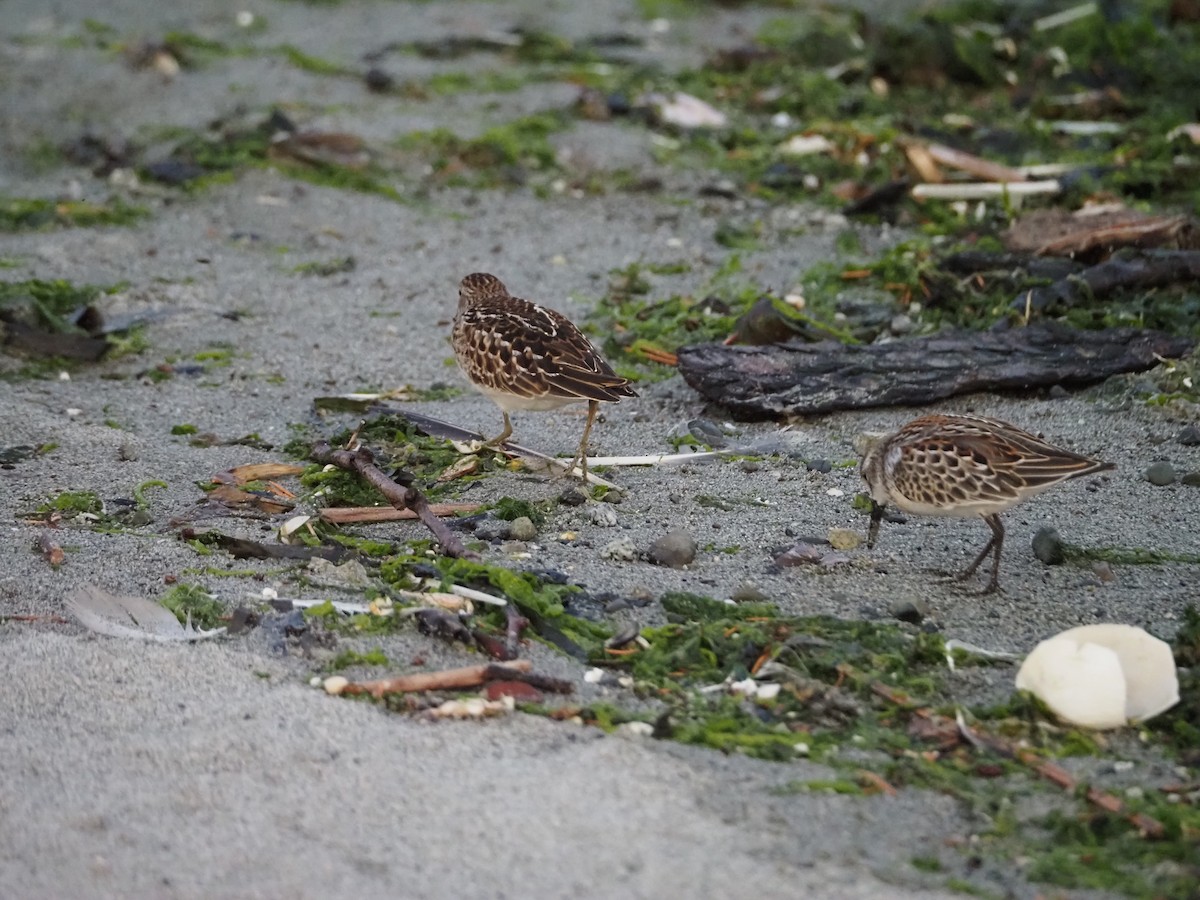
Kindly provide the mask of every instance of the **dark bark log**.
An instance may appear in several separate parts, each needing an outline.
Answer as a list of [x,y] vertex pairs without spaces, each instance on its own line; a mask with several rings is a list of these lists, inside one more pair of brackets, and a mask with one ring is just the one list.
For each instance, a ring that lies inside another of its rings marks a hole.
[[1098,382],[1114,374],[1151,369],[1162,358],[1179,358],[1190,352],[1195,341],[1154,331],[1126,328],[1086,332],[1048,321],[1021,328],[983,332],[947,331],[926,337],[862,346],[849,346],[833,341],[809,344],[795,341],[769,346],[727,346],[709,343],[680,349],[679,368],[686,381],[705,398],[724,407],[735,417],[744,420],[774,419],[846,409],[899,405],[921,405],[958,394],[980,391],[1026,390],[1056,385],[1077,386]]

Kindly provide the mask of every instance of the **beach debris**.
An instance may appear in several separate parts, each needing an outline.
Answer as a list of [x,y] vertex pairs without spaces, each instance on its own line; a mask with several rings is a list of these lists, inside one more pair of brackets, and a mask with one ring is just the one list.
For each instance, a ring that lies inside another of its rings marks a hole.
[[1032,211],[1015,220],[1000,237],[1008,250],[1044,256],[1062,256],[1094,263],[1111,255],[1114,251],[1124,247],[1182,249],[1196,245],[1200,238],[1195,221],[1189,216],[1181,214],[1153,215],[1117,204],[1101,206],[1086,206],[1074,211],[1052,208]]
[[[1020,313],[1028,320],[1034,313],[1055,314],[1081,303],[1091,303],[1122,291],[1133,290],[1145,291],[1177,284],[1194,284],[1200,280],[1200,250],[1179,250],[1153,249],[1111,258],[1047,285],[1021,292],[1012,302],[1011,308]],[[1186,355],[1186,351],[1177,354],[1167,353],[1158,355],[1170,357]]]
[[1121,727],[1127,723],[1144,721],[1168,709],[1179,701],[1179,684],[1171,646],[1136,626],[1105,623],[1072,628],[1039,643],[1025,660],[1016,676],[1016,688],[1031,692],[1060,719],[1069,723],[1100,730]]
[[774,560],[775,564],[784,568],[806,565],[817,565],[828,568],[848,562],[849,556],[835,549],[825,542],[811,542],[801,540],[785,550],[776,554]]
[[[334,525],[355,524],[369,524],[418,519],[418,514],[410,509],[397,509],[393,507],[330,507],[320,510],[318,517],[322,520]],[[476,513],[482,508],[482,504],[476,503],[451,502],[451,503],[429,503],[429,510],[432,515],[443,518]]]
[[987,331],[947,330],[931,335],[876,344],[848,346],[832,340],[815,343],[788,342],[769,346],[725,346],[714,342],[680,348],[680,371],[687,383],[707,400],[721,405],[737,420],[782,419],[836,410],[898,405],[921,405],[958,394],[982,391],[1029,390],[1039,386],[1092,384],[1118,373],[1148,370],[1163,360],[1187,356],[1195,341],[1147,329],[1119,328],[1079,330],[1057,322],[1039,321],[1025,327]]
[[515,709],[515,699],[510,695],[505,695],[495,700],[489,700],[482,697],[448,700],[436,707],[427,711],[426,715],[430,718],[437,719],[447,718],[466,719],[491,717],[508,714]]
[[684,129],[713,128],[724,128],[728,122],[727,116],[706,102],[692,95],[679,91],[669,94],[651,93],[642,98],[641,102],[636,105],[651,108],[661,123]]
[[425,673],[412,673],[385,679],[362,682],[349,682],[340,686],[339,693],[354,695],[368,694],[378,699],[390,693],[406,693],[439,690],[455,690],[478,687],[492,681],[518,681],[530,684],[540,690],[557,693],[569,693],[574,689],[571,682],[542,676],[532,672],[532,664],[527,660],[518,660],[506,663],[492,663]]
[[194,542],[224,550],[237,559],[308,559],[320,557],[336,562],[350,552],[346,547],[340,545],[330,546],[310,546],[281,543],[268,543],[232,536],[213,530],[199,532],[191,528],[182,528],[179,533],[179,538],[185,541]]
[[466,549],[457,535],[453,534],[445,524],[433,514],[424,495],[414,486],[401,484],[389,477],[376,466],[371,451],[361,446],[354,450],[334,450],[327,442],[321,441],[312,446],[311,455],[314,460],[356,473],[380,492],[395,508],[412,510],[420,520],[433,534],[445,555],[460,558],[476,559],[479,555]]
[[191,625],[190,614],[186,624],[181,624],[173,613],[161,605],[137,596],[112,594],[92,584],[86,584],[70,593],[65,600],[66,608],[80,623],[90,630],[107,636],[158,642],[196,641],[215,637],[226,632],[224,627],[208,630],[200,630]]
[[49,532],[42,532],[39,536],[36,546],[38,551],[42,556],[52,567],[56,568],[62,564],[65,560],[65,554],[61,546],[57,543]]

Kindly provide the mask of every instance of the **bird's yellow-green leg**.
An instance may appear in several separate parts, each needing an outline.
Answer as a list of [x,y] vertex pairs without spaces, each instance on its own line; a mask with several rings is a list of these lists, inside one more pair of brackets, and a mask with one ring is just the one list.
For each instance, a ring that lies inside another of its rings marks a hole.
[[990,514],[982,516],[992,531],[991,538],[968,568],[959,576],[959,580],[966,579],[974,573],[990,551],[994,551],[994,557],[991,576],[988,584],[983,593],[987,594],[996,592],[999,588],[998,577],[1001,554],[1005,531],[998,514]]
[[582,480],[586,485],[588,476],[587,469],[587,451],[590,432],[599,408],[599,402],[595,400],[590,400],[587,419],[581,441],[576,456],[563,474],[572,474],[577,465],[582,469]]
[[494,438],[485,441],[482,447],[491,448],[498,448],[506,442],[508,438],[512,435],[513,431],[509,415],[506,411],[502,411],[504,423],[504,428],[501,434]]

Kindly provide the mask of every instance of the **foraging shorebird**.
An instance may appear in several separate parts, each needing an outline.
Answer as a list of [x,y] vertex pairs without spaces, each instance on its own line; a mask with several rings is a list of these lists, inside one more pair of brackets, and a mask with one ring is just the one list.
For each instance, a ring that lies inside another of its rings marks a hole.
[[1000,513],[1068,479],[1114,469],[1114,464],[1098,461],[1052,445],[1036,436],[1001,420],[971,415],[930,415],[914,419],[892,434],[867,437],[859,448],[863,453],[861,472],[870,489],[872,509],[867,545],[874,546],[885,505],[889,503],[904,511],[918,515],[960,517],[981,516],[991,529],[991,538],[959,579],[970,577],[990,551],[994,554],[991,578],[984,593],[996,591],[1004,532]]
[[579,448],[567,472],[581,466],[583,481],[587,481],[587,451],[590,432],[601,402],[618,402],[624,397],[637,397],[628,380],[616,374],[589,339],[568,319],[556,311],[511,295],[505,285],[492,274],[477,273],[466,276],[459,285],[459,302],[452,329],[452,343],[459,366],[476,388],[494,401],[503,413],[504,428],[501,434],[485,443],[489,446],[501,446],[513,433],[509,412],[516,410],[550,410],[573,402],[588,402],[588,416]]

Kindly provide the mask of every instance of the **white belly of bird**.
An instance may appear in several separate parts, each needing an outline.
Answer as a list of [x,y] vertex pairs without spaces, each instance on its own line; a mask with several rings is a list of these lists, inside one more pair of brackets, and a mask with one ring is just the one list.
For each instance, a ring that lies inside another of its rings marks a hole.
[[971,517],[1002,513],[1021,501],[1014,499],[1001,502],[993,501],[961,502],[957,501],[951,506],[932,505],[911,499],[894,492],[889,499],[900,510],[917,515],[949,517]]
[[475,385],[478,390],[493,401],[505,412],[518,411],[543,411],[555,409],[573,403],[586,402],[585,398],[565,397],[550,395],[545,395],[534,397],[521,396],[504,391]]

